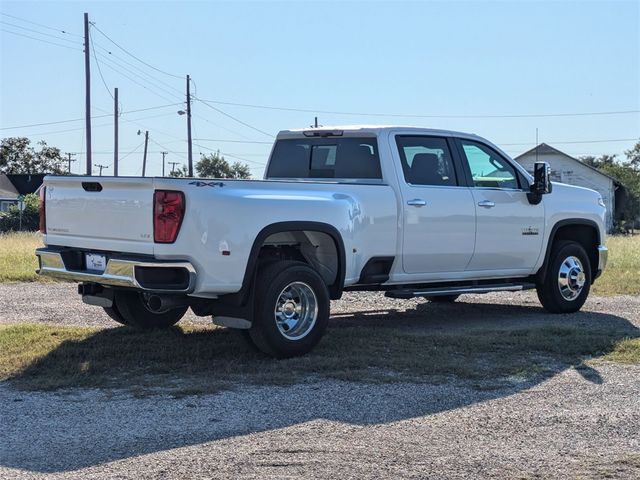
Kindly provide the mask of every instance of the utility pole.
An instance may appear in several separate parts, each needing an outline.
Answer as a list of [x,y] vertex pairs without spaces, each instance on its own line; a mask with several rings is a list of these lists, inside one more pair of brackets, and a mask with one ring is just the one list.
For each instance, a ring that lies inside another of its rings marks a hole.
[[314,127],[317,128],[318,126],[318,118],[316,115],[314,123]]
[[190,84],[190,77],[188,74],[186,77],[186,89],[187,111],[187,124],[188,146],[188,176],[193,178],[193,170],[192,147],[191,119],[191,107]]
[[94,164],[95,167],[99,168],[99,176],[102,176],[102,170],[105,169],[109,168],[109,166],[100,164]]
[[117,177],[118,175],[118,124],[119,110],[118,112],[119,107],[118,102],[118,89],[117,86],[114,90],[114,176]]
[[66,160],[68,163],[68,173],[71,174],[71,163],[77,161],[71,157],[76,155],[75,153],[65,152],[65,153],[68,157],[68,159]]
[[86,148],[86,175],[91,176],[92,172],[91,128],[91,114],[90,67],[89,22],[88,13],[84,12],[84,49],[85,71],[85,96]]
[[161,153],[163,158],[162,165],[162,175],[164,178],[165,174],[165,157],[168,153],[169,152],[163,151],[159,153]]
[[171,167],[171,173],[173,174],[175,170],[175,166],[179,164],[179,162],[167,162],[171,165],[172,169]]
[[146,169],[147,150],[148,146],[148,136],[149,132],[145,130],[145,139],[144,148],[143,161],[142,172],[142,176],[145,177]]

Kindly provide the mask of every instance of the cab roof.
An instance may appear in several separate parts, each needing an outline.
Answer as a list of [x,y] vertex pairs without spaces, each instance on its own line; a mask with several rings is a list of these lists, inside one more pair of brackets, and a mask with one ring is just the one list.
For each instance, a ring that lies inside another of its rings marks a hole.
[[377,125],[357,124],[355,125],[335,125],[283,130],[278,133],[277,139],[286,138],[294,138],[302,136],[314,137],[323,136],[367,135],[374,135],[378,136],[384,132],[393,131],[400,131],[420,134],[461,137],[479,139],[485,141],[483,138],[475,134],[450,130],[400,125]]

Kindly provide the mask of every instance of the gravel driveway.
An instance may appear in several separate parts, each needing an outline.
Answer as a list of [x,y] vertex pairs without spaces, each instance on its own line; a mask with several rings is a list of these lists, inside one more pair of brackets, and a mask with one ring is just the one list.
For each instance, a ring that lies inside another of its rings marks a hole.
[[[456,382],[441,384],[390,384],[374,385],[332,381],[310,382],[288,387],[261,386],[245,387],[217,394],[175,398],[166,396],[136,397],[121,391],[74,390],[56,393],[22,392],[0,382],[0,478],[302,478],[488,478],[638,478],[640,474],[640,367],[599,362],[589,366],[566,370],[541,383],[521,383],[484,390]],[[507,327],[533,323],[582,325],[597,323],[640,328],[640,297],[591,298],[582,313],[569,316],[550,316],[541,311],[533,294],[500,294],[464,297],[459,304],[446,306],[416,301],[389,300],[378,294],[349,294],[333,305],[333,322],[365,324],[382,321],[409,324],[418,316],[431,318],[420,327],[441,330],[469,327]],[[107,327],[113,325],[99,308],[83,306],[71,285],[16,284],[0,286],[0,323],[27,321]],[[391,312],[388,318],[361,312],[373,311]]]

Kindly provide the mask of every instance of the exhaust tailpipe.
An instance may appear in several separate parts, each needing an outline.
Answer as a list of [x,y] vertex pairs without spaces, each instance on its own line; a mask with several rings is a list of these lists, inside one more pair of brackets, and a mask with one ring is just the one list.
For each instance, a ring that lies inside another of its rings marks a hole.
[[158,313],[177,308],[190,305],[190,299],[186,296],[157,295],[150,295],[147,299],[147,305],[150,310],[156,313]]

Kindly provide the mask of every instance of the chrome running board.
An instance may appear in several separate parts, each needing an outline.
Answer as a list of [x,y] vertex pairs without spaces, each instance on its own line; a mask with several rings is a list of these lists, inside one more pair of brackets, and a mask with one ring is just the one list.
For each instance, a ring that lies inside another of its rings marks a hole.
[[440,287],[412,289],[406,288],[395,290],[390,290],[385,293],[385,296],[392,298],[406,299],[421,296],[438,296],[468,294],[479,294],[500,291],[519,291],[536,288],[534,283],[501,283],[499,284],[493,284],[465,286]]

